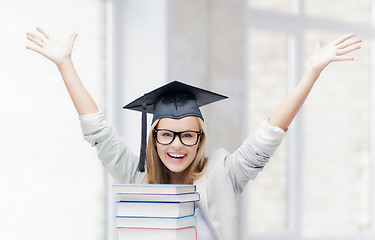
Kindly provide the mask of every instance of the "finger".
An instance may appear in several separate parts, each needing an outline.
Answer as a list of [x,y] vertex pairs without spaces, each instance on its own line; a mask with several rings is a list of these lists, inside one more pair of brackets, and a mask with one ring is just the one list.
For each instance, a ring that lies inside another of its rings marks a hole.
[[79,34],[75,33],[70,36],[70,40],[74,43],[74,42],[78,35]]
[[28,35],[27,38],[29,40],[35,44],[42,48],[43,46],[43,41],[37,38],[35,38],[30,35]]
[[40,40],[43,41],[42,37],[40,35],[30,32],[29,33],[28,31],[27,36],[31,36],[32,37]]
[[316,43],[315,47],[316,49],[320,49],[322,46],[322,41],[320,40],[319,39]]
[[334,41],[333,40],[333,45],[338,45],[347,40],[355,36],[355,34],[351,33],[346,35],[345,35],[341,37],[340,37]]
[[338,45],[338,49],[343,49],[349,47],[349,46],[357,44],[362,42],[362,40],[360,39],[353,39],[353,40],[345,42],[342,42],[344,43]]
[[335,61],[353,61],[354,59],[354,57],[348,56],[337,56],[339,57],[335,57],[334,60]]
[[357,45],[352,45],[354,46],[350,46],[344,49],[337,51],[336,55],[339,56],[344,55],[353,51],[357,50],[361,48],[361,46]]
[[45,30],[39,27],[35,28],[41,33],[48,39],[49,37],[49,33]]
[[26,46],[26,49],[28,49],[38,53],[42,54],[42,53],[41,49],[33,46],[28,46],[30,45]]

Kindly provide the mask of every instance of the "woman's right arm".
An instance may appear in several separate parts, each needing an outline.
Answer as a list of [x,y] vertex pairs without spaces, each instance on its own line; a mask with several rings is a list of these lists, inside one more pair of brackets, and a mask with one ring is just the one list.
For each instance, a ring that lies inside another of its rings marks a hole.
[[138,157],[132,153],[123,140],[118,134],[115,128],[107,122],[103,113],[99,112],[100,113],[79,116],[81,126],[84,137],[84,139],[97,149],[97,157],[102,161],[102,163],[115,179],[120,183],[134,183],[136,175],[138,163]]
[[114,128],[108,124],[102,112],[100,112],[95,102],[82,83],[73,65],[71,57],[72,50],[77,34],[72,34],[69,38],[63,39],[58,39],[52,36],[40,27],[36,29],[42,34],[27,33],[27,39],[36,45],[25,47],[44,56],[56,64],[61,74],[67,89],[78,113],[82,130],[85,140],[89,142],[92,146],[96,148],[98,157],[107,169],[118,182],[123,183],[130,183],[134,181],[137,169],[138,159],[125,145],[122,139]]
[[37,29],[42,35],[29,32],[27,35],[27,39],[36,44],[32,46],[26,46],[26,48],[36,52],[44,56],[56,64],[60,72],[66,87],[76,109],[79,115],[85,115],[95,113],[99,111],[97,105],[81,81],[74,67],[71,57],[73,47],[77,34],[72,34],[69,38],[63,39],[57,39],[44,30],[38,27]]

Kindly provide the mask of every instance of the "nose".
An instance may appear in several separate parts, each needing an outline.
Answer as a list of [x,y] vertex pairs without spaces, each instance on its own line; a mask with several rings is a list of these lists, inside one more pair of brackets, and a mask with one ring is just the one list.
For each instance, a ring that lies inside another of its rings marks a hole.
[[183,145],[179,137],[180,136],[175,136],[174,140],[172,141],[171,146],[176,149],[178,149],[182,147]]

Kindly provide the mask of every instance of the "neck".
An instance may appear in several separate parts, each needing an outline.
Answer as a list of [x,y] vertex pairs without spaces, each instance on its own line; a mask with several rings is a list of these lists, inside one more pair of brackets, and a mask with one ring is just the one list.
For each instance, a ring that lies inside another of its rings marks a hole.
[[185,182],[185,176],[184,172],[177,173],[175,172],[170,172],[169,179],[169,183],[172,184],[184,184]]

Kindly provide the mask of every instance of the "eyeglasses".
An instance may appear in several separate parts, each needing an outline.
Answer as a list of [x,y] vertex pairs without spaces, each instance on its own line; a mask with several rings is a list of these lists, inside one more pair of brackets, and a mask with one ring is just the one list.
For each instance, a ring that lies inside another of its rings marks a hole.
[[199,137],[202,133],[201,131],[189,131],[175,132],[170,130],[164,129],[154,129],[153,132],[158,143],[164,145],[168,145],[172,143],[177,135],[179,138],[182,144],[186,146],[193,146],[197,144]]

